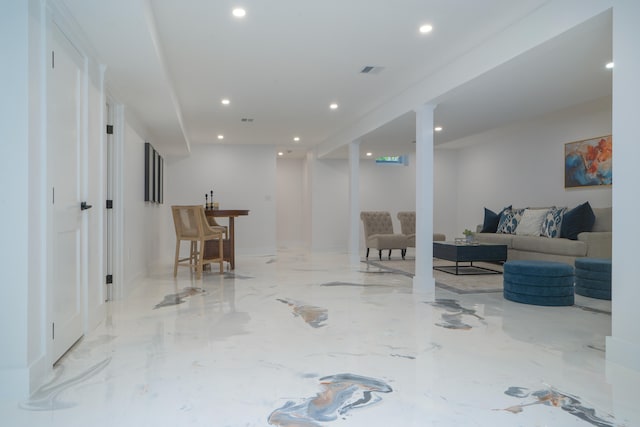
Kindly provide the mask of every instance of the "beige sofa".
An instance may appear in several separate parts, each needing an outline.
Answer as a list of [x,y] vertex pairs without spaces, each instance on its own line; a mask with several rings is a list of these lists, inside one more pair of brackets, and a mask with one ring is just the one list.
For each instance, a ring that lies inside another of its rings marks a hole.
[[[554,238],[539,236],[526,236],[514,234],[484,233],[478,232],[474,233],[475,240],[481,243],[507,244],[508,260],[540,260],[565,262],[573,265],[576,258],[586,257],[601,258],[611,258],[612,236],[612,208],[607,208],[592,208],[595,215],[595,221],[592,231],[579,233],[577,241],[564,238]],[[481,230],[482,226],[477,229]]]

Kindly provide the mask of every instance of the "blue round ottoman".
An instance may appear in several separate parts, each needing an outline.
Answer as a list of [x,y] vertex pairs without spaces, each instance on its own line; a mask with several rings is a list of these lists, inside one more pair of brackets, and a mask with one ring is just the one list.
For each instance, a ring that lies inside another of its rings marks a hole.
[[503,294],[505,299],[521,303],[546,306],[569,306],[574,304],[574,269],[572,265],[556,262],[529,260],[515,260],[504,263]]
[[575,293],[583,296],[600,299],[611,300],[611,259],[585,258],[579,258],[575,260]]

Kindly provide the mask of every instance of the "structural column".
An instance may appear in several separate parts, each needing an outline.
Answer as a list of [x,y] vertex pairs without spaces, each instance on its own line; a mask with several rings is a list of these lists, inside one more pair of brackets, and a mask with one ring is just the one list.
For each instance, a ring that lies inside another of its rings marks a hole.
[[359,216],[360,210],[359,177],[360,173],[359,166],[359,151],[360,141],[354,141],[349,144],[349,254],[351,263],[356,264],[360,262],[360,220]]
[[637,19],[640,15],[640,4],[635,0],[621,0],[615,2],[613,10],[613,50],[614,54],[612,119],[614,180],[612,191],[613,222],[612,273],[612,333],[606,342],[606,352],[607,360],[640,372],[640,330],[638,326],[637,304],[640,299],[640,287],[637,286],[640,275],[640,265],[637,261],[637,247],[640,236],[636,213],[640,207],[640,203],[636,195],[640,181],[637,169],[637,163],[640,156],[640,146],[637,141],[640,130],[640,123],[637,119],[638,98],[640,94],[640,84],[637,77],[640,72],[640,54],[636,43],[640,34],[637,24]]
[[433,131],[434,121],[433,116],[435,105],[425,104],[415,110],[416,114],[416,246],[415,275],[413,281],[414,291],[431,293],[435,292],[435,281],[433,275],[433,213],[434,183],[433,174],[434,154]]

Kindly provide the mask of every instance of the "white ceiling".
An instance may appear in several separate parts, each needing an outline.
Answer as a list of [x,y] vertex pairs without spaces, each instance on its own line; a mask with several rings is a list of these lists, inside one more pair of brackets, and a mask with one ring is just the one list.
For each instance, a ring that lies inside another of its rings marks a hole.
[[[194,0],[59,0],[60,10],[73,20],[83,46],[107,67],[107,81],[112,92],[146,129],[148,139],[162,154],[187,154],[190,146],[198,144],[273,144],[290,156],[300,156],[409,87],[540,6],[545,0],[393,0],[325,0],[321,1],[279,0],[264,1]],[[511,122],[611,94],[611,76],[602,65],[611,58],[611,14],[603,14],[472,81],[439,99],[434,119],[446,129],[435,136],[437,145]],[[362,138],[362,152],[372,150],[378,154],[403,154],[414,150],[415,118],[410,112]],[[233,18],[231,10],[239,4],[248,11],[244,19]],[[420,35],[417,28],[425,22],[434,25],[433,33]],[[380,72],[364,75],[359,72],[365,66],[383,67]],[[329,157],[346,157],[346,150],[338,150]],[[331,101],[340,104],[337,110],[328,109]],[[221,98],[230,98],[230,106],[222,106]],[[302,142],[294,143],[293,136],[299,136]]]

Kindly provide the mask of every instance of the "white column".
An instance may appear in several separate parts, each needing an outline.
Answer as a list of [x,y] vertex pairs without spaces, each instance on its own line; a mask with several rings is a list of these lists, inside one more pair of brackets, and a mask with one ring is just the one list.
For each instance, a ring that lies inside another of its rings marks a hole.
[[359,149],[360,141],[354,141],[349,144],[349,250],[350,262],[357,265],[360,261],[360,208],[359,177],[360,173],[359,168]]
[[640,236],[637,215],[640,205],[637,195],[640,182],[637,165],[640,158],[640,145],[637,140],[640,133],[640,123],[637,119],[638,100],[640,96],[640,84],[638,78],[640,71],[640,52],[637,47],[637,41],[640,37],[640,31],[637,25],[637,20],[640,15],[640,4],[635,0],[621,0],[615,2],[613,13],[613,54],[614,52],[612,123],[614,172],[612,194],[613,217],[612,298],[612,335],[606,340],[606,356],[609,361],[640,371],[640,329],[638,325],[637,305],[640,300],[640,287],[638,281],[640,270],[636,252]]
[[430,293],[435,293],[435,281],[433,275],[433,249],[432,245],[433,237],[433,206],[434,188],[433,170],[434,156],[433,129],[434,125],[433,114],[436,105],[426,104],[416,109],[416,246],[415,275],[413,281],[414,291]]

